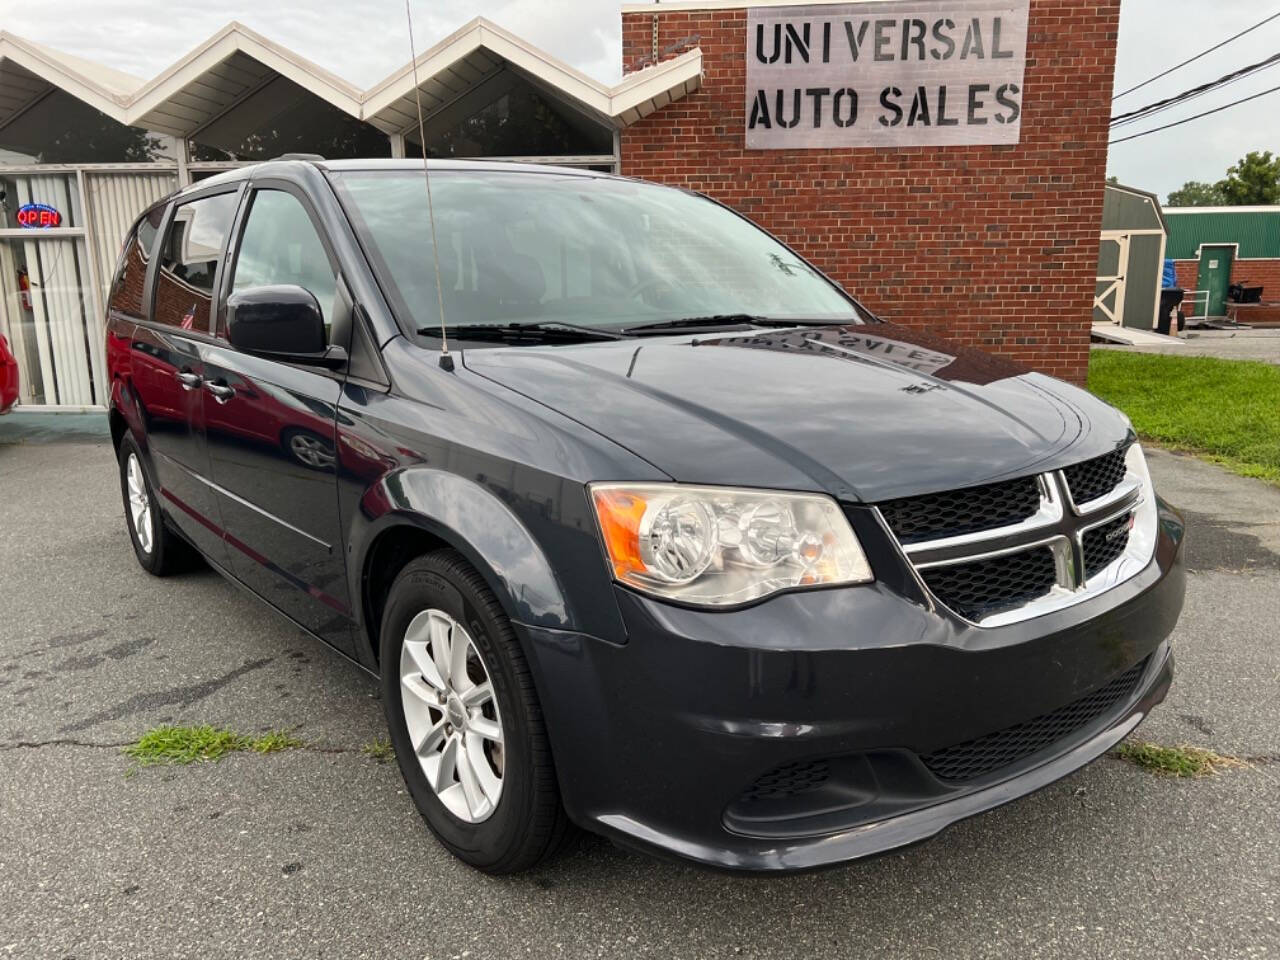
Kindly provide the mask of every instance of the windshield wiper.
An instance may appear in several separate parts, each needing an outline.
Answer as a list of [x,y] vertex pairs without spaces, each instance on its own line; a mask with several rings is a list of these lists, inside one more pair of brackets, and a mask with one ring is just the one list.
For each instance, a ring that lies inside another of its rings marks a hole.
[[[512,341],[534,337],[542,339],[571,339],[618,340],[624,338],[624,333],[602,328],[559,321],[541,322],[518,322],[499,324],[472,324],[448,325],[443,333],[461,340],[491,340]],[[442,337],[441,327],[430,326],[417,329],[418,335],[430,337]]]
[[622,332],[626,334],[639,334],[689,328],[716,327],[731,325],[749,325],[765,327],[787,327],[840,325],[842,321],[833,321],[809,319],[787,319],[746,314],[720,314],[695,317],[690,317],[644,324],[623,328]]

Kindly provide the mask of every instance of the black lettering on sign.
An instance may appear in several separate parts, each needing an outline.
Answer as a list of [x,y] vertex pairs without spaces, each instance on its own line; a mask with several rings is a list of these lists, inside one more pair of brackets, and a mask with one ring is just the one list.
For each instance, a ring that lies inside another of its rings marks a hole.
[[[853,88],[844,88],[835,92],[833,103],[834,119],[836,126],[843,128],[852,126],[856,123],[858,108],[858,94]],[[847,100],[848,104],[847,110],[844,104]]]
[[892,118],[883,112],[879,118],[880,124],[887,127],[895,127],[901,124],[903,119],[903,111],[896,101],[903,93],[897,86],[884,88],[880,96],[880,103],[883,108],[892,113]]
[[823,47],[822,60],[824,64],[830,62],[831,32],[831,23],[828,21],[823,24]]
[[900,60],[905,61],[909,58],[908,46],[915,46],[918,54],[917,59],[923,61],[925,57],[925,50],[924,41],[927,30],[927,25],[923,20],[915,19],[907,19],[902,22],[902,32]]
[[1014,55],[1014,51],[1010,49],[1001,50],[1000,45],[1002,22],[1001,16],[996,16],[993,23],[991,47],[992,51],[991,55],[993,59],[1001,59],[1012,58]]
[[950,34],[955,28],[955,22],[949,18],[936,21],[932,27],[932,35],[937,42],[945,45],[945,51],[940,53],[936,46],[931,51],[932,58],[936,60],[948,60],[955,54],[955,43]]
[[748,129],[755,129],[757,125],[764,129],[772,129],[766,93],[762,90],[758,90],[751,108]]
[[855,37],[854,25],[852,21],[845,21],[844,25],[852,59],[855,63],[858,61],[860,48],[865,39],[869,25],[868,21],[863,20],[860,24]]
[[960,55],[960,59],[967,59],[971,53],[979,60],[984,59],[981,25],[980,19],[975,17],[971,20]]
[[789,121],[785,116],[785,91],[781,89],[777,90],[775,118],[779,127],[793,128],[799,123],[801,108],[801,91],[799,87],[792,89],[793,101],[793,114]]
[[977,113],[985,107],[985,101],[981,99],[979,95],[990,91],[990,84],[973,84],[969,85],[967,119],[969,125],[984,125],[988,123],[987,116]]
[[960,124],[957,117],[946,117],[946,108],[948,88],[944,85],[939,88],[937,116],[936,126],[954,126]]
[[785,61],[789,65],[793,60],[793,49],[806,64],[810,59],[810,35],[811,31],[810,24],[806,22],[802,25],[802,32],[797,32],[796,27],[791,23],[786,24]]
[[895,25],[896,21],[884,19],[875,20],[874,60],[878,62],[885,61],[893,61],[893,54],[887,51],[892,42],[892,38],[889,32]]
[[918,123],[923,126],[930,126],[931,124],[928,98],[925,86],[919,86],[912,103],[907,121],[907,127],[914,126]]
[[758,24],[756,30],[756,55],[759,62],[769,64],[776,63],[781,54],[782,40],[782,25],[776,22],[773,26],[773,52],[766,57],[764,50],[765,32],[765,24]]
[[831,93],[830,88],[823,87],[821,88],[809,88],[805,90],[805,94],[813,100],[813,128],[821,128],[823,110],[822,105],[823,99]]
[[998,122],[1004,124],[1016,122],[1020,115],[1021,109],[1020,102],[1011,98],[1020,94],[1019,85],[1010,83],[1001,85],[996,92],[996,102],[1009,110],[1009,115],[997,114],[995,118]]

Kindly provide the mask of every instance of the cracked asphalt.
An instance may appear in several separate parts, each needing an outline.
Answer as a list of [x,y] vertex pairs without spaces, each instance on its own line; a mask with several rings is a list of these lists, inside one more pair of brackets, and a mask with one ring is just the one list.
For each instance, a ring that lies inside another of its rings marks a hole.
[[[361,750],[384,733],[375,682],[207,570],[160,582],[139,570],[126,537],[111,449],[90,435],[84,441],[0,445],[0,958],[328,957],[332,958],[717,957],[1199,957],[1280,957],[1280,521],[1280,492],[1189,458],[1155,452],[1151,465],[1164,496],[1189,511],[1189,596],[1176,639],[1178,674],[1170,698],[1139,730],[1140,737],[1168,744],[1189,743],[1256,760],[1248,767],[1193,781],[1164,779],[1110,757],[1037,794],[952,828],[924,846],[824,873],[773,879],[739,878],[648,859],[587,837],[531,876],[494,880],[446,856],[422,826],[392,764],[377,763]],[[120,747],[165,722],[223,724],[244,732],[293,728],[308,748],[269,756],[236,754],[217,764],[130,770]]]

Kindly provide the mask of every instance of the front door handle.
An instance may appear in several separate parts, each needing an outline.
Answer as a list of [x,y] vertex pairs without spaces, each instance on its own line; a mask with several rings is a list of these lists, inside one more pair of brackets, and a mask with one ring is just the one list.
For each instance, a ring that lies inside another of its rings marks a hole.
[[220,381],[214,382],[206,381],[204,384],[205,387],[218,403],[224,404],[231,400],[235,395],[235,389],[224,382]]
[[180,383],[183,389],[189,391],[197,389],[202,382],[201,376],[185,369],[175,374],[176,378]]

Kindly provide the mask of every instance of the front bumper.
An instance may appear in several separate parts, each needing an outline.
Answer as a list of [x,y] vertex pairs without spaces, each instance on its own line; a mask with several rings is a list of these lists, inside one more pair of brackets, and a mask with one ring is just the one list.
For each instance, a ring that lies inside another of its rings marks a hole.
[[[1144,572],[1099,597],[1036,619],[992,629],[976,628],[918,605],[879,585],[783,595],[746,610],[712,613],[675,607],[617,590],[629,640],[618,646],[584,635],[518,625],[535,670],[566,808],[576,823],[626,844],[724,869],[759,871],[811,870],[925,840],[952,823],[1043,787],[1095,759],[1132,731],[1169,690],[1173,664],[1168,639],[1181,609],[1185,585],[1181,556],[1182,520],[1162,505],[1156,557]],[[1062,727],[1033,752],[959,780],[941,778],[923,759],[1054,714],[1062,717],[1119,678],[1126,687],[1086,722]]]

